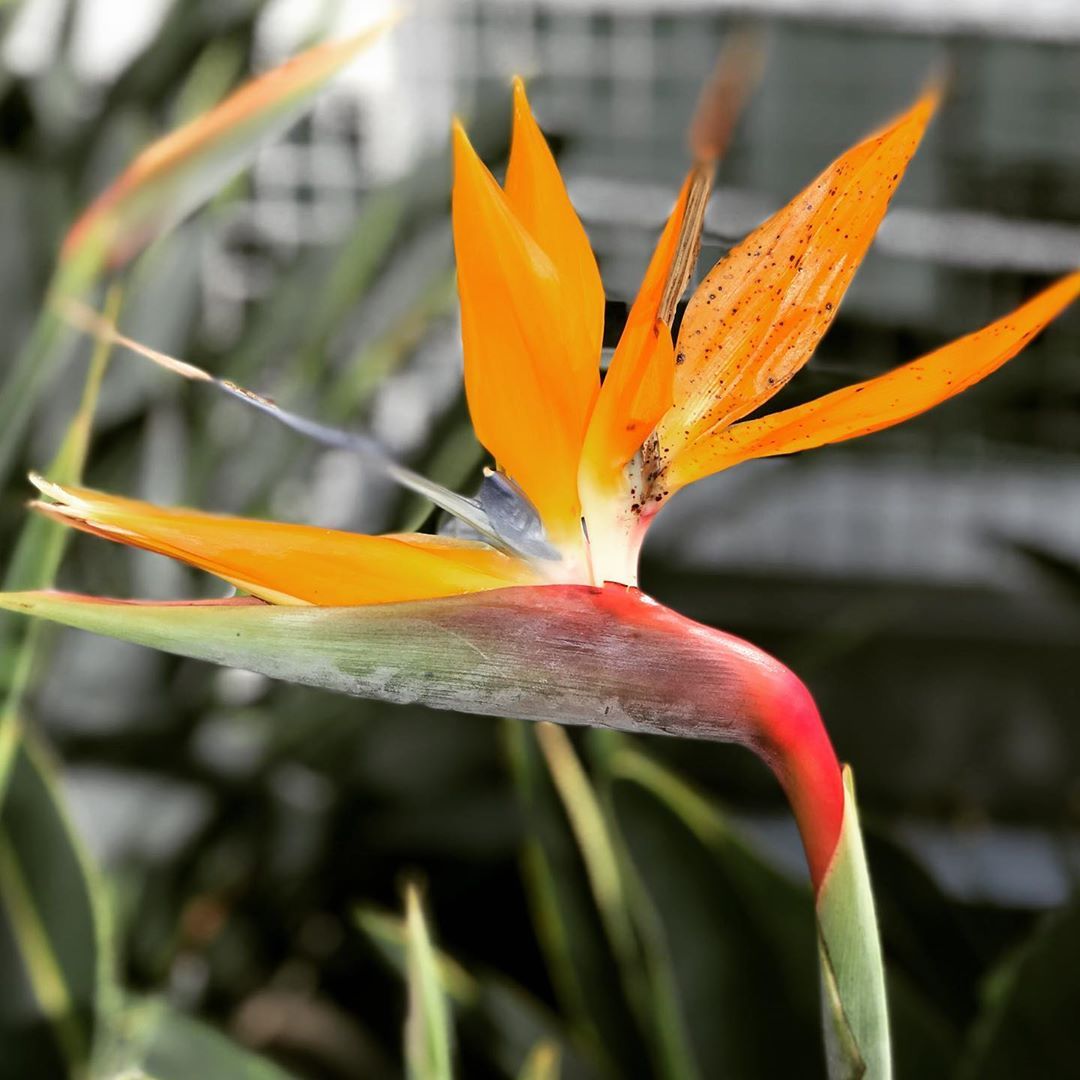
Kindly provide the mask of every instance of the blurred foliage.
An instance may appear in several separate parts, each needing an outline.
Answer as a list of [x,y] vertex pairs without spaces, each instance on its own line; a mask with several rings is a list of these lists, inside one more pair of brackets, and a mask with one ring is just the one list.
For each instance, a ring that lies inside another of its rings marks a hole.
[[[823,1075],[812,907],[780,796],[759,764],[735,750],[527,727],[335,698],[75,635],[36,634],[36,691],[18,715],[0,821],[0,1077],[356,1077],[441,1076],[544,1078],[761,1078]],[[700,568],[667,552],[646,559],[645,586],[684,612],[754,638],[809,677],[845,757],[855,761],[887,955],[898,1075],[905,1079],[1076,1075],[1072,1018],[1080,1013],[1075,694],[1080,552],[1047,553],[1022,536],[1008,539],[1042,571],[1008,595],[942,581],[913,586]],[[329,242],[284,252],[253,239],[250,254],[269,280],[224,331],[205,316],[206,267],[242,234],[234,212],[251,184],[242,179],[125,273],[123,327],[133,335],[330,421],[372,425],[419,469],[467,491],[483,465],[453,372],[457,345],[444,157],[438,154],[395,183],[364,191],[352,225]],[[210,105],[250,66],[258,0],[174,4],[160,32],[110,85],[82,95],[67,64],[0,80],[0,215],[5,233],[0,312],[5,358],[17,354],[39,309],[60,237],[79,209],[149,136]],[[434,525],[428,508],[264,422],[124,356],[106,374],[87,475],[93,485],[168,501],[373,530]],[[1056,329],[1056,343],[988,388],[976,423],[966,401],[903,437],[979,459],[958,431],[978,429],[1008,448],[1076,450],[1076,376],[1059,395],[1048,378],[1070,338]],[[1020,826],[1060,854],[1070,901],[1055,912],[961,888],[910,843],[912,818],[939,825],[955,865],[970,865],[963,828],[994,823]],[[60,584],[116,595],[204,595],[216,585],[156,558],[75,537]],[[889,363],[939,339],[892,308],[875,321],[862,306],[842,316],[824,351],[852,374],[869,353]],[[974,161],[950,186],[957,198],[991,206],[1002,177],[1024,176],[1014,213],[1032,213],[1039,193],[1080,184],[1077,160]],[[89,343],[80,342],[35,418],[20,460],[28,468],[52,461],[77,415]],[[785,40],[809,50],[881,46],[882,36],[796,27]],[[13,480],[0,507],[5,567],[14,563],[27,489]],[[971,326],[985,315],[970,273],[954,273],[941,293]],[[953,50],[961,99],[973,111],[973,54],[1006,46],[964,40]],[[501,109],[473,120],[479,143],[496,156],[507,126]],[[428,402],[420,437],[403,430],[395,394]],[[725,505],[729,523],[770,492],[768,479]],[[23,633],[4,624],[4,670],[10,674]],[[754,145],[733,149],[735,179],[752,175]],[[1004,701],[992,677],[1006,669],[1024,692]],[[835,377],[827,361],[812,369],[809,389],[832,388]],[[1080,215],[1076,202],[1057,196],[1047,204]],[[1016,276],[990,289],[1011,296]]]

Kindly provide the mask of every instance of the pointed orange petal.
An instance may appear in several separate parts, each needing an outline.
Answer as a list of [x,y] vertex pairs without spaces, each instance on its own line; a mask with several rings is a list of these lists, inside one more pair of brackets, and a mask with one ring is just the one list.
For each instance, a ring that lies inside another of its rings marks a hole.
[[603,382],[590,422],[582,458],[582,469],[590,476],[600,478],[620,471],[640,447],[673,402],[674,356],[670,328],[658,321],[658,310],[675,254],[693,176],[692,171],[684,183],[677,201],[658,242]]
[[598,355],[584,355],[566,313],[570,301],[555,266],[516,217],[501,189],[477,156],[460,125],[454,125],[454,160],[453,223],[465,362],[465,382],[470,412],[478,438],[537,508],[553,542],[572,542],[581,534],[576,475],[585,429],[599,388]]
[[303,525],[248,520],[178,508],[164,508],[79,487],[61,487],[36,478],[35,483],[54,503],[34,503],[38,510],[84,531],[168,556],[207,571],[270,603],[348,606],[440,597],[535,582],[537,577],[526,564],[479,543],[415,534],[369,536]]
[[505,184],[506,197],[516,217],[553,263],[565,293],[564,316],[575,339],[574,349],[599,364],[604,322],[604,291],[596,261],[585,231],[570,200],[552,153],[531,111],[522,80],[515,77],[513,91],[513,136]]
[[729,253],[709,272],[688,304],[676,347],[675,405],[660,424],[661,445],[673,456],[708,430],[729,425],[769,399],[805,364],[831,321],[936,107],[939,93],[930,90],[903,116],[843,154],[810,186]]
[[990,325],[881,376],[836,391],[808,403],[706,435],[676,458],[668,472],[671,490],[742,461],[803,450],[879,431],[923,412],[973,385],[1017,354],[1038,333],[1080,295],[1080,271],[1062,279],[1012,313]]

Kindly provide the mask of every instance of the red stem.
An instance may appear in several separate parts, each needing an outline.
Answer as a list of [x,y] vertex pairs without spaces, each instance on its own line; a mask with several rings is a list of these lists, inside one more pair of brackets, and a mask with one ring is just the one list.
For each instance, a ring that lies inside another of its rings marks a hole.
[[[730,634],[699,624],[658,604],[637,590],[609,583],[595,594],[599,606],[616,619],[649,629],[649,640],[640,642],[659,668],[656,679],[665,685],[672,713],[684,717],[682,724],[664,727],[670,734],[742,743],[759,755],[772,769],[790,802],[801,835],[815,892],[819,890],[838,843],[844,814],[844,793],[841,769],[821,717],[809,689],[790,669],[761,649]],[[691,657],[659,643],[673,639],[694,643]]]
[[819,891],[839,840],[844,812],[844,793],[841,769],[817,707],[808,689],[792,672],[775,660],[774,678],[757,686],[764,739],[759,751],[778,779],[792,807],[805,850],[815,894]]

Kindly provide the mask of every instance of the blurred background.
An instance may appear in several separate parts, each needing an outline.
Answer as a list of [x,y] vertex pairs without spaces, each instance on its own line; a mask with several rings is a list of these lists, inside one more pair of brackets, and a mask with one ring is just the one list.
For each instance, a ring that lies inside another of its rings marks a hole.
[[[403,880],[420,880],[437,942],[460,964],[458,1058],[464,1077],[511,1077],[538,1038],[561,1045],[564,1076],[810,1077],[820,1075],[811,911],[798,839],[774,780],[751,755],[729,747],[573,734],[624,864],[638,968],[591,894],[589,868],[546,765],[553,757],[523,725],[347,700],[72,633],[52,635],[31,711],[62,763],[63,795],[91,857],[104,868],[120,975],[128,990],[156,994],[305,1078],[398,1076],[405,1000],[394,928]],[[701,271],[860,136],[907,104],[931,72],[949,71],[949,94],[831,331],[781,407],[883,371],[995,318],[1080,261],[1080,6],[1061,0],[890,0],[412,0],[407,19],[323,95],[313,113],[211,204],[143,256],[128,277],[120,323],[131,336],[252,386],[307,415],[368,429],[417,469],[467,491],[485,463],[465,413],[448,212],[450,115],[459,113],[496,171],[508,145],[510,75],[522,74],[595,247],[608,294],[606,345],[612,346],[687,164],[684,135],[701,83],[733,28],[754,25],[765,48],[765,72],[725,158],[709,211]],[[1080,1076],[1073,1020],[1080,1012],[1080,723],[1080,311],[1070,311],[1007,368],[933,414],[872,437],[799,457],[750,463],[684,491],[661,516],[645,548],[642,587],[683,613],[754,640],[793,667],[814,690],[841,758],[855,767],[890,967],[899,1072],[904,1077]],[[13,356],[38,311],[60,239],[78,211],[148,140],[213,104],[239,81],[318,39],[360,28],[387,6],[371,0],[10,0],[0,8],[0,356]],[[87,482],[149,500],[367,531],[435,526],[427,507],[387,487],[350,456],[312,447],[254,414],[120,354],[106,376]],[[157,557],[77,536],[64,563],[62,585],[117,597],[220,595],[221,584]],[[40,468],[51,456],[82,392],[82,359],[68,366],[36,420],[21,463]],[[5,559],[23,518],[28,486],[17,478],[0,504]],[[749,903],[733,884],[750,864],[774,883],[769,903]],[[779,932],[793,936],[794,975],[775,957]],[[20,978],[0,937],[0,980]],[[634,781],[657,765],[665,784]],[[678,1037],[651,1030],[662,1014]]]

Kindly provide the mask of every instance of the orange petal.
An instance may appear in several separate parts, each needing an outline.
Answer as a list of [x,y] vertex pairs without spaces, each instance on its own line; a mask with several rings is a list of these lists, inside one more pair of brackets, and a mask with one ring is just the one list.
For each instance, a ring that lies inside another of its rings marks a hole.
[[303,525],[249,520],[176,508],[164,508],[79,487],[62,487],[37,478],[33,482],[55,503],[34,503],[36,509],[84,531],[174,558],[209,572],[270,603],[348,606],[440,597],[534,582],[538,579],[526,563],[503,555],[481,543],[417,534],[370,536]]
[[670,328],[658,321],[658,310],[674,257],[691,187],[693,170],[684,183],[678,199],[658,242],[603,382],[589,425],[581,466],[590,476],[603,477],[618,472],[636,452],[673,403],[674,356]]
[[477,156],[460,125],[454,125],[454,156],[453,227],[462,317],[466,392],[476,435],[502,468],[521,488],[537,509],[553,542],[573,542],[580,534],[580,507],[575,483],[585,428],[599,389],[598,354],[584,354],[567,312],[581,300],[569,294],[554,264],[517,218],[500,187]]
[[667,472],[671,490],[742,461],[803,450],[879,431],[923,412],[973,385],[1017,354],[1043,328],[1080,295],[1080,271],[1062,279],[1012,313],[990,325],[881,376],[836,391],[808,403],[707,434],[677,457]]
[[930,90],[901,117],[845,153],[795,199],[756,230],[712,269],[689,302],[676,345],[675,405],[659,426],[661,445],[673,455],[711,428],[727,426],[768,400],[806,363],[831,321],[853,275],[868,248],[893,193],[936,107],[939,93]]
[[551,151],[532,114],[522,80],[515,77],[513,89],[513,136],[505,184],[506,197],[516,217],[553,263],[565,293],[564,316],[575,339],[574,349],[599,364],[604,322],[604,291],[596,261],[585,231],[570,200]]

